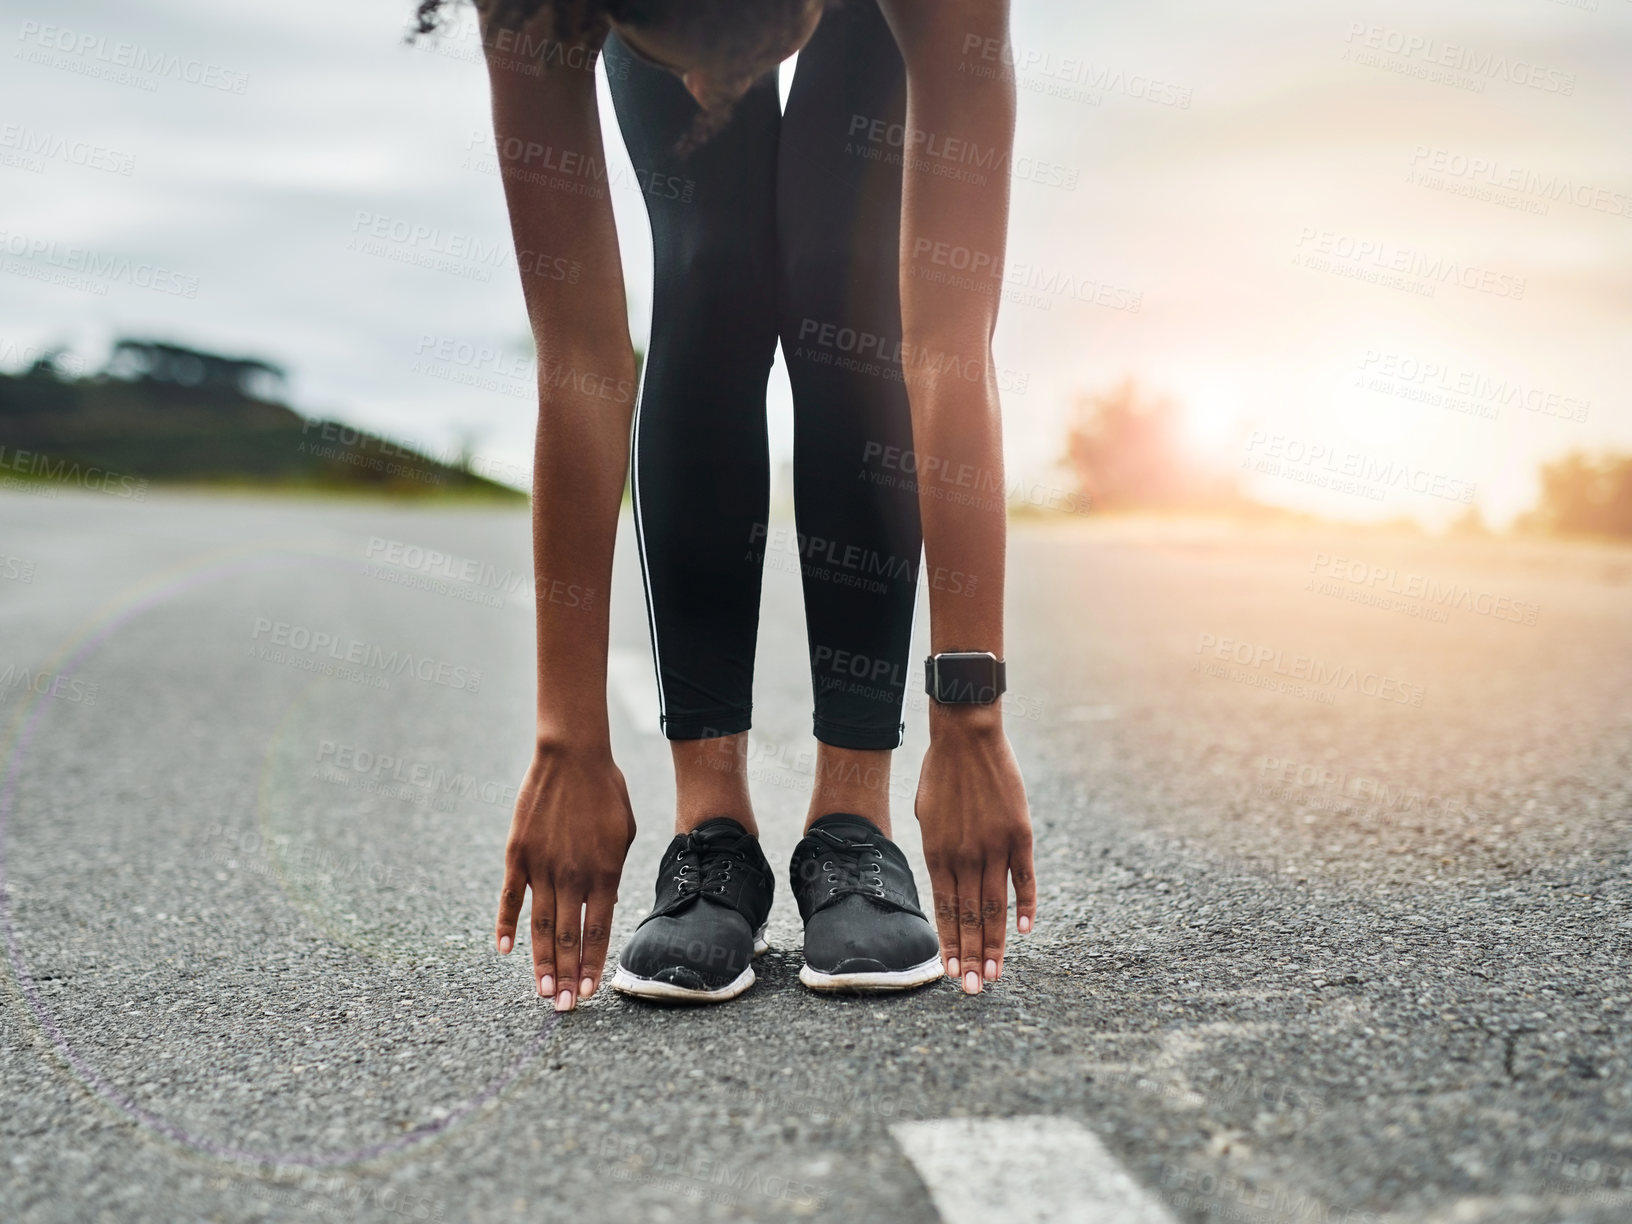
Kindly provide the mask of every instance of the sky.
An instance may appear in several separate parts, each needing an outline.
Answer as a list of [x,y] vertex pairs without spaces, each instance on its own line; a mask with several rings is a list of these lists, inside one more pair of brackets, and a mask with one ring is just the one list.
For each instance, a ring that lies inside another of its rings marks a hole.
[[[1059,465],[1075,403],[1126,378],[1183,406],[1187,445],[1213,465],[1236,470],[1261,499],[1338,518],[1450,521],[1472,505],[1500,525],[1532,503],[1539,463],[1576,448],[1632,448],[1632,0],[1252,0],[1226,5],[1162,0],[1014,0],[1012,30],[1020,105],[1006,287],[995,349],[1004,384],[1005,450],[1013,482],[1070,483]],[[525,480],[535,410],[521,298],[492,151],[484,72],[467,21],[436,42],[403,44],[410,0],[221,5],[198,0],[0,0],[0,369],[23,365],[41,345],[68,343],[94,364],[115,335],[142,335],[287,365],[293,404],[442,452],[470,443],[492,471]],[[608,110],[604,124],[635,337],[644,336],[650,299],[651,249],[639,191]],[[779,367],[769,394],[774,454],[791,450],[790,397]],[[369,241],[377,232],[433,235],[416,241]],[[98,275],[70,265],[94,256]]]

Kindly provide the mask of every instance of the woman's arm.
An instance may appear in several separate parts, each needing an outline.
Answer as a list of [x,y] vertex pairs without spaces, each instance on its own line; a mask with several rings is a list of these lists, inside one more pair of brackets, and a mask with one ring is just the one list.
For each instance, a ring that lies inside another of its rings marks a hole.
[[525,302],[537,353],[539,400],[532,499],[538,688],[536,748],[512,820],[496,932],[501,953],[511,950],[525,890],[532,889],[532,948],[537,989],[564,1011],[600,982],[622,863],[635,831],[624,782],[611,757],[606,702],[609,595],[615,535],[628,462],[635,368],[595,93],[593,49],[575,47],[576,54],[537,55],[541,37],[529,29],[521,38],[484,29],[497,149]]
[[[1013,79],[958,71],[969,46],[1008,48],[1008,0],[880,0],[905,60],[908,90],[903,179],[901,278],[904,356],[917,464],[926,564],[931,571],[958,569],[977,577],[972,596],[930,581],[931,651],[989,651],[1003,658],[1003,605],[1006,527],[1000,406],[991,346],[1002,282],[1016,105]],[[1009,875],[1013,875],[1020,931],[1028,931],[1036,916],[1031,831],[1024,786],[1003,730],[1001,706],[945,705],[930,701],[931,747],[925,759],[916,805],[935,897],[937,923],[950,973],[961,974],[970,994],[1002,971]],[[935,252],[960,248],[988,280],[982,289],[944,286],[918,273],[934,265]],[[948,496],[965,493],[972,481],[976,497]]]

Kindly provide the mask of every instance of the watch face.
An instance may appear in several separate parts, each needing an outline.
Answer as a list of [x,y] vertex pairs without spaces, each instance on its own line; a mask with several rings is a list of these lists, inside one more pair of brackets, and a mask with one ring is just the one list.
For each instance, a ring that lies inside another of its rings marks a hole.
[[928,662],[927,690],[932,697],[943,704],[991,704],[1004,692],[1003,664],[990,653],[959,652],[932,656]]

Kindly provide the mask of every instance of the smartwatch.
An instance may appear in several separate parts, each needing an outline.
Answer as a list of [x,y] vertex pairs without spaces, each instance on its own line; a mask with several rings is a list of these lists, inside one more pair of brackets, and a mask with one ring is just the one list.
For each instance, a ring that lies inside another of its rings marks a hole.
[[1006,664],[990,652],[946,652],[929,656],[926,660],[926,691],[933,700],[943,704],[992,704],[1006,691]]

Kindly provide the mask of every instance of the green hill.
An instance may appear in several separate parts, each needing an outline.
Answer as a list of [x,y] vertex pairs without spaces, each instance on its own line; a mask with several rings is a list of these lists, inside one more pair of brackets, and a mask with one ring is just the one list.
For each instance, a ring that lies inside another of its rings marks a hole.
[[519,500],[527,495],[471,472],[463,461],[443,462],[396,441],[333,421],[304,417],[282,401],[286,377],[281,367],[257,359],[227,357],[162,342],[122,339],[102,370],[79,377],[63,374],[53,354],[41,358],[21,374],[0,374],[0,474],[15,480],[59,480],[75,467],[100,469],[157,484],[221,484],[256,488]]

